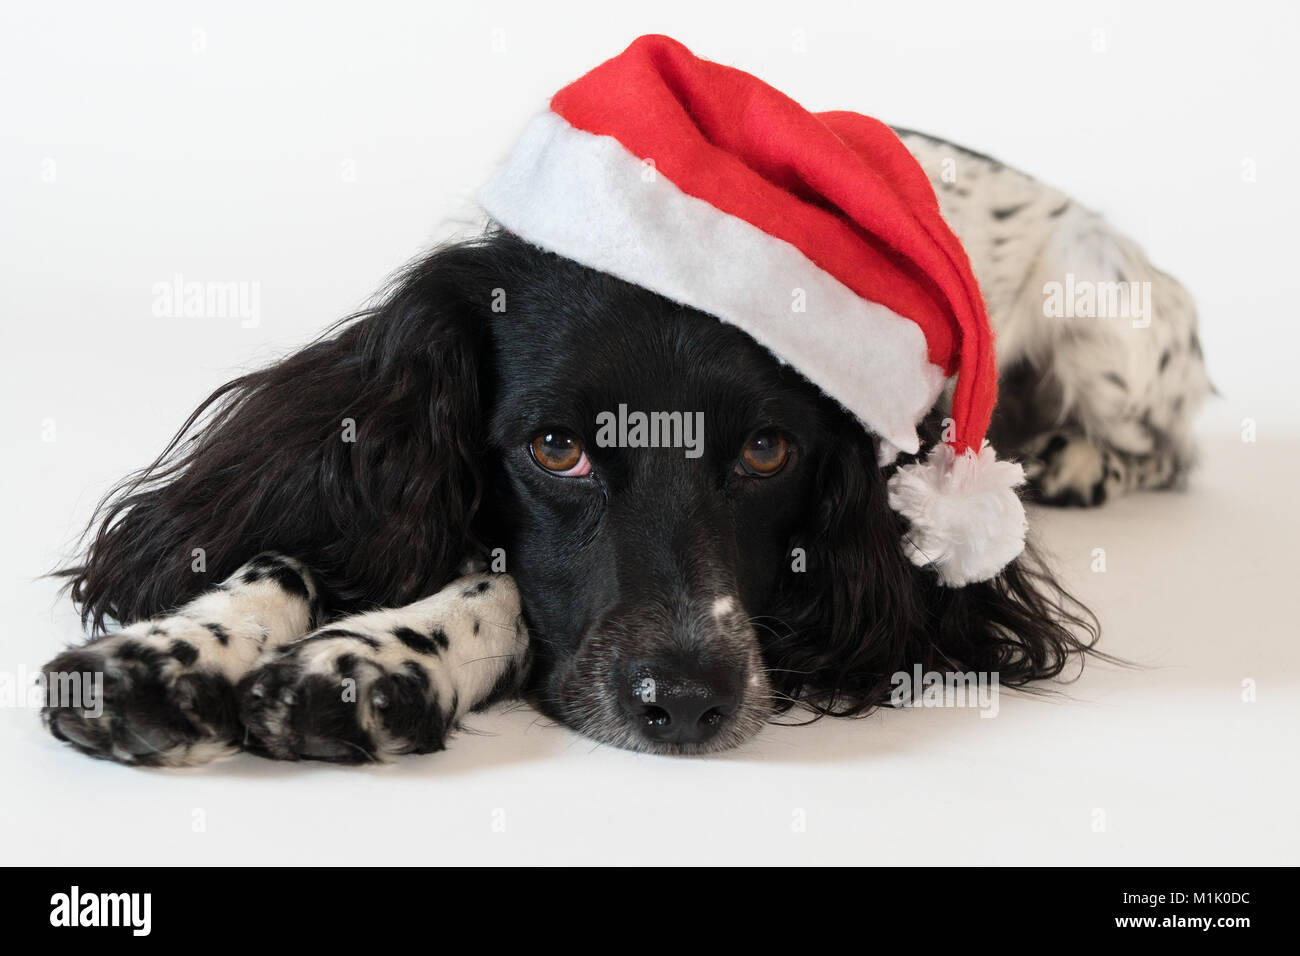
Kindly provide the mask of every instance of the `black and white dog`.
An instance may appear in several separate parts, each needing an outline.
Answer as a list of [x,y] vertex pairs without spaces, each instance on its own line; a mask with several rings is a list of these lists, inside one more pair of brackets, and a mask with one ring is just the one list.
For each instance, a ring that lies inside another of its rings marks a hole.
[[[1007,686],[1054,676],[1096,641],[1096,624],[1028,551],[992,581],[946,589],[902,555],[900,517],[890,510],[873,440],[850,415],[734,327],[490,229],[480,238],[437,249],[405,271],[378,305],[277,364],[235,380],[211,395],[154,463],[126,480],[100,507],[84,559],[64,572],[85,619],[103,634],[47,664],[47,675],[103,673],[102,716],[52,698],[44,716],[53,735],[88,754],[138,765],[193,765],[242,748],[274,758],[362,762],[440,749],[465,713],[519,694],[553,717],[600,742],[669,754],[732,748],[757,732],[770,715],[796,703],[823,714],[857,715],[889,700],[891,675],[915,666],[995,672]],[[945,217],[966,246],[999,337],[1001,398],[991,437],[1003,454],[1024,461],[1034,499],[1090,507],[1129,490],[1175,486],[1193,461],[1190,421],[1209,390],[1189,295],[1126,239],[1061,193],[987,158],[917,133],[899,132],[933,180]],[[591,433],[597,412],[621,406],[701,409],[710,426],[697,458],[669,449],[598,448]],[[1054,283],[1147,283],[1147,309],[1137,320],[1054,317],[1048,304]],[[510,291],[508,314],[491,309],[494,289]]]

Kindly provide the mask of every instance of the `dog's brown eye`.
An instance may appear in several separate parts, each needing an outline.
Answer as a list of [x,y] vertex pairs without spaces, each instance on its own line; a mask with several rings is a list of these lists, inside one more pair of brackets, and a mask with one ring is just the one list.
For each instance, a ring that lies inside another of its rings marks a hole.
[[576,477],[588,474],[591,470],[591,464],[580,442],[573,436],[564,432],[555,431],[538,434],[530,444],[530,451],[533,458],[541,467],[550,472],[569,477]]
[[744,474],[763,477],[774,475],[782,469],[790,456],[791,444],[780,431],[770,429],[756,432],[746,443],[736,468]]

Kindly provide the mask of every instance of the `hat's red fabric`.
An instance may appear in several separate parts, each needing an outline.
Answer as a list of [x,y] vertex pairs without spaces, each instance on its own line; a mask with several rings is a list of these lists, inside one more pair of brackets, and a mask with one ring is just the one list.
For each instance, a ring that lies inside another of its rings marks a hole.
[[924,332],[931,362],[957,378],[952,407],[954,452],[980,448],[997,395],[992,333],[979,289],[962,246],[940,215],[938,201],[923,170],[892,131],[876,119],[845,111],[813,113],[749,73],[698,58],[671,37],[654,35],[638,38],[626,50],[555,94],[550,108],[576,129],[613,138],[636,156],[653,160],[655,167],[682,191],[797,247],[810,261],[861,296],[915,322]]

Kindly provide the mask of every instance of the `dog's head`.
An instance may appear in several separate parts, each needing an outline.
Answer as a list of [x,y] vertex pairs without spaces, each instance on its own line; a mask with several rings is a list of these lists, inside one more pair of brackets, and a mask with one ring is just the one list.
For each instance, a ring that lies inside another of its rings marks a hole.
[[544,709],[601,740],[639,748],[690,750],[734,743],[756,730],[771,710],[772,694],[759,638],[778,632],[774,600],[803,562],[797,549],[816,503],[816,467],[838,416],[817,391],[738,330],[643,290],[549,255],[534,254],[532,276],[507,292],[508,308],[490,321],[490,386],[485,390],[492,479],[485,516],[491,544],[501,546],[523,596],[534,644],[533,687]]
[[[294,555],[317,572],[336,612],[408,603],[446,584],[469,554],[488,555],[519,584],[534,647],[529,692],[546,712],[598,740],[640,749],[692,753],[734,745],[755,732],[770,714],[798,700],[823,713],[859,713],[888,699],[893,674],[916,663],[996,672],[1004,685],[1057,674],[1081,644],[1074,631],[1086,625],[1057,586],[1023,557],[991,582],[947,589],[903,555],[904,522],[889,508],[872,438],[843,410],[737,328],[501,234],[438,250],[403,274],[381,305],[306,350],[222,388],[196,416],[195,441],[180,442],[109,504],[86,565],[76,570],[72,587],[88,618],[133,619],[156,613],[228,574],[249,555],[268,548]],[[188,555],[196,541],[211,555],[206,576],[193,574]],[[355,423],[355,442],[338,440],[345,419]]]

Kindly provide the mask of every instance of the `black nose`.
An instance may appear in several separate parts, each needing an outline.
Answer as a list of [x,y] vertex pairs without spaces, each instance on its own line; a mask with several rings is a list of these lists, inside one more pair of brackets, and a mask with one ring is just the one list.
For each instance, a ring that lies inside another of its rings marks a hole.
[[702,667],[690,660],[635,661],[622,669],[620,701],[638,732],[654,742],[685,744],[704,743],[716,736],[730,721],[740,704],[743,690],[742,675]]

